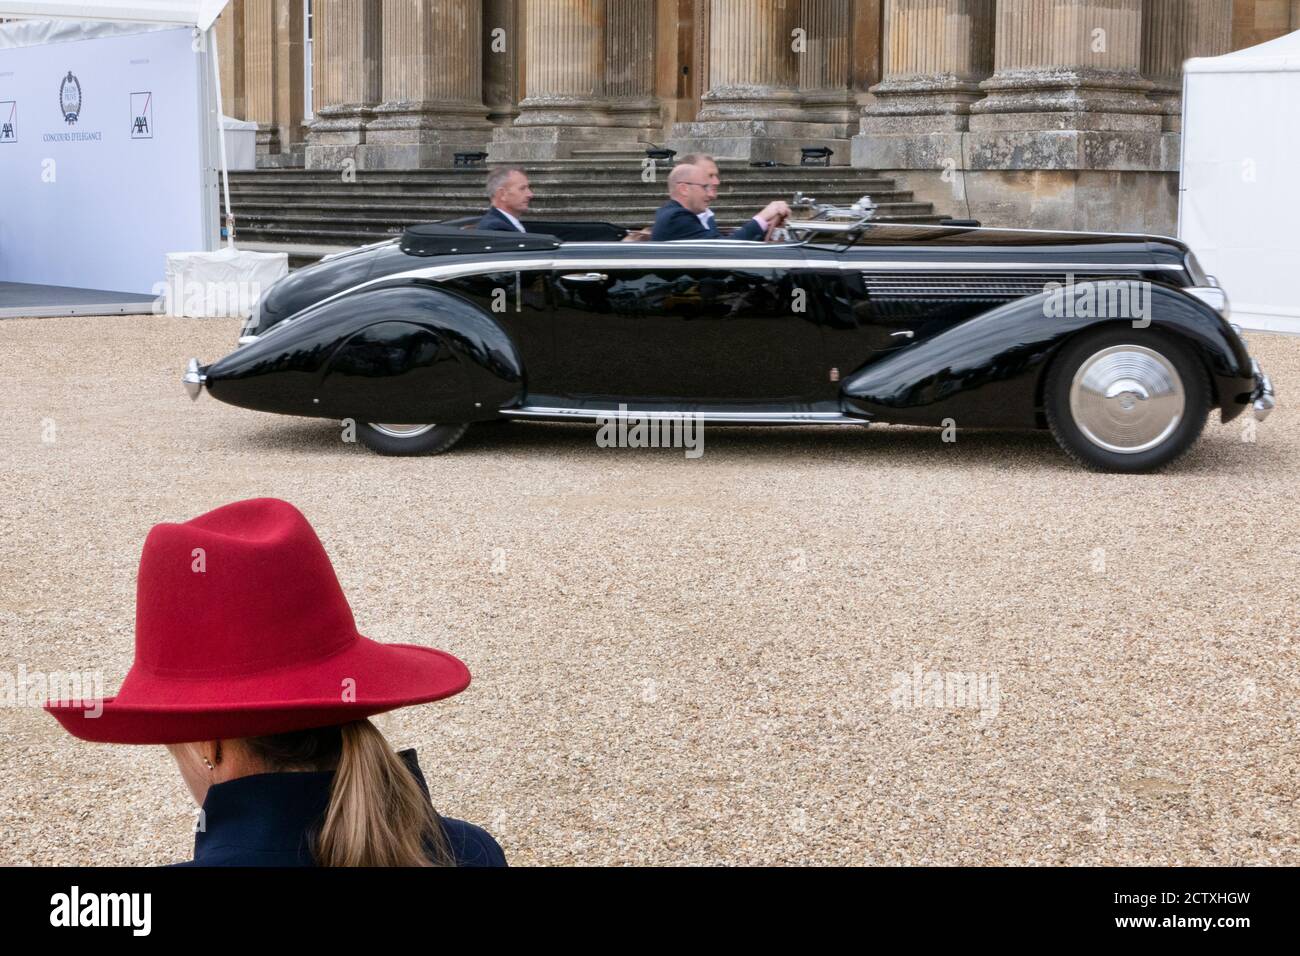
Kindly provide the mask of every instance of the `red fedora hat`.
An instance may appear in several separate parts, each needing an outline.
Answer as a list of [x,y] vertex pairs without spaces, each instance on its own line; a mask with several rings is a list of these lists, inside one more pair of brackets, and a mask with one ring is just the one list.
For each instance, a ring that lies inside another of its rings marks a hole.
[[135,659],[117,695],[100,701],[48,702],[46,708],[76,737],[97,742],[158,744],[267,735],[345,723],[403,706],[432,701],[458,693],[471,682],[466,665],[448,653],[420,646],[378,643],[360,635],[327,554],[310,525],[294,506],[274,498],[233,503],[181,524],[159,524],[151,530],[144,545],[137,583]]

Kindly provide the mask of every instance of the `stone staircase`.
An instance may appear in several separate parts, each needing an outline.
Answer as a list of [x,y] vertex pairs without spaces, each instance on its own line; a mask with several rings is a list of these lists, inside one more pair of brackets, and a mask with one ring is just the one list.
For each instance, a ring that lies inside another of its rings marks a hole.
[[[297,262],[313,259],[333,248],[353,246],[398,235],[408,224],[478,215],[488,207],[483,187],[487,169],[481,167],[399,171],[358,171],[349,183],[336,171],[273,169],[231,173],[231,195],[240,246],[286,249]],[[641,161],[618,152],[606,157],[530,164],[528,169],[534,196],[530,218],[609,221],[628,228],[648,225],[665,198],[667,167],[656,170],[657,181],[643,181]],[[721,225],[737,225],[775,198],[790,200],[797,190],[823,201],[846,205],[868,193],[879,207],[878,220],[898,222],[936,222],[941,218],[928,203],[914,201],[912,194],[870,171],[848,167],[760,167],[721,163],[723,186],[714,208]]]

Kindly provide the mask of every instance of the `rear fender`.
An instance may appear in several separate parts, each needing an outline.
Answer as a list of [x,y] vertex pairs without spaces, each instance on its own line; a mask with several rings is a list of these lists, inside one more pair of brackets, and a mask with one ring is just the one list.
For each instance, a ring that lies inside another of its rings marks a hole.
[[395,286],[375,287],[332,300],[302,312],[293,321],[208,367],[206,384],[212,396],[234,404],[265,411],[325,417],[347,417],[391,423],[463,422],[497,418],[500,408],[519,403],[523,395],[524,371],[518,349],[494,319],[472,304],[432,284],[416,281]]

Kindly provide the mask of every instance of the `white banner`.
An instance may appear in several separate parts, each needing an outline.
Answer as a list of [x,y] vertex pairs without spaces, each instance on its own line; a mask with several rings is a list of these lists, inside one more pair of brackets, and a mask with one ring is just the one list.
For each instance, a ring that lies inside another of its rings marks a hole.
[[208,235],[212,200],[208,156],[208,56],[190,28],[180,28],[0,49],[0,280],[150,294],[163,279],[167,252],[214,249],[215,236]]

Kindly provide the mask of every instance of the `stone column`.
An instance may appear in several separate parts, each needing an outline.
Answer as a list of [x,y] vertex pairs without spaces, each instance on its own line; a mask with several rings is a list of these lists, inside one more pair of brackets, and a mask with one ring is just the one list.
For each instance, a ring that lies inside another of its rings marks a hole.
[[256,137],[258,157],[279,152],[279,130],[276,111],[277,68],[280,64],[275,54],[275,0],[244,0],[244,74],[246,119],[259,123]]
[[382,71],[381,0],[314,0],[313,11],[315,28],[313,82],[314,118],[309,128],[306,162],[308,168],[338,169],[346,159],[360,164],[364,157],[360,148],[366,141],[366,126],[382,96]]
[[522,63],[521,53],[523,40],[522,15],[515,0],[483,0],[483,92],[489,122],[497,126],[509,126],[519,114],[518,104],[521,97],[519,74]]
[[1220,55],[1231,51],[1232,16],[1233,0],[1145,0],[1142,45],[1142,73],[1155,86],[1150,95],[1162,108],[1164,130],[1181,132],[1182,65],[1189,58]]
[[712,0],[710,15],[709,88],[702,97],[701,120],[801,120],[801,101],[797,90],[798,69],[794,47],[794,31],[799,25],[799,0]]
[[220,79],[224,111],[227,116],[246,120],[244,20],[243,0],[232,0],[217,20],[217,37]]
[[1232,51],[1264,43],[1300,28],[1300,0],[1234,0],[1233,11]]
[[1077,229],[1109,229],[1173,232],[1176,220],[1178,136],[1162,132],[1162,107],[1146,95],[1153,85],[1141,75],[1144,0],[997,0],[994,76],[980,84],[988,96],[971,106],[969,145],[962,162],[980,185],[967,188],[972,196],[997,196],[992,212],[974,207],[971,214],[1010,224]]
[[875,99],[864,109],[860,135],[854,139],[854,165],[894,168],[933,168],[960,155],[960,137],[952,135],[969,129],[970,106],[984,96],[979,84],[993,72],[994,0],[887,0],[882,62],[884,78],[871,89]]
[[852,90],[851,45],[853,30],[853,0],[801,0],[797,28],[804,31],[802,49],[797,49],[798,85],[806,119],[835,124],[841,136],[849,136],[849,124],[857,113],[855,97]]
[[883,78],[882,59],[884,9],[884,0],[854,0],[851,10],[850,85],[857,103],[860,108],[874,97],[868,90]]
[[276,0],[274,56],[276,60],[275,108],[280,155],[269,161],[271,165],[303,166],[306,132],[304,124],[305,90],[304,55],[304,5],[302,0]]
[[569,125],[582,126],[600,126],[607,122],[602,99],[602,80],[605,61],[605,0],[534,0],[527,8],[526,97],[520,104],[520,115],[515,125],[546,127]]
[[980,85],[990,95],[972,108],[971,130],[1094,130],[1147,133],[1160,130],[1159,107],[1145,95],[1152,85],[1141,76],[1142,0],[998,0],[994,75]]
[[836,160],[846,159],[848,140],[836,136],[835,124],[807,121],[799,89],[799,68],[796,51],[801,7],[800,0],[710,0],[708,88],[701,98],[701,109],[695,122],[675,124],[669,144],[680,151],[705,151],[722,158],[798,163],[800,146],[829,146],[836,150]]
[[[624,104],[631,108],[621,116],[610,108],[606,72],[611,51],[643,49],[644,41],[635,34],[640,15],[619,0],[531,0],[521,8],[525,18],[525,95],[512,128],[496,130],[488,153],[491,163],[588,157],[613,152],[639,153],[638,132],[634,125],[648,116],[649,105],[640,94],[644,88],[634,64],[619,64],[615,82],[619,90],[631,91]],[[609,22],[613,15],[616,34],[611,48]]]
[[482,10],[480,0],[386,0],[382,24],[382,101],[374,110],[374,118],[367,122],[362,167],[369,169],[409,169],[452,165],[455,151],[484,151],[491,134],[482,93]]
[[652,0],[606,0],[605,62],[603,70],[603,91],[611,123],[617,126],[639,128],[647,131],[658,130],[662,125],[659,102],[655,94],[656,38],[656,8]]

